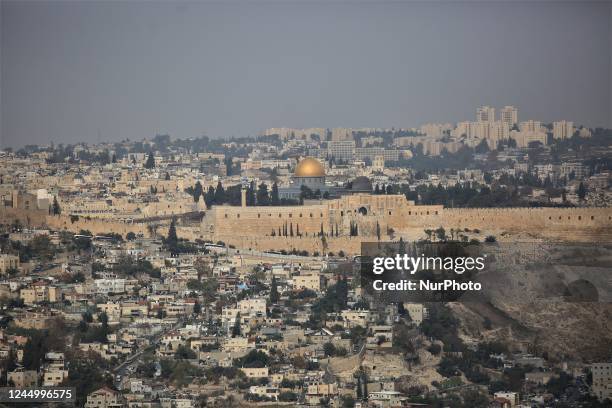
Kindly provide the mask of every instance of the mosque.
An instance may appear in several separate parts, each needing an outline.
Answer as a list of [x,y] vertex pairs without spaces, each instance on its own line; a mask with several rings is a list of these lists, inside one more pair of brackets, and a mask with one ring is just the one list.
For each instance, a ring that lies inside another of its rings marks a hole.
[[314,192],[318,190],[330,199],[309,200],[303,205],[261,206],[246,206],[246,189],[243,189],[241,206],[220,205],[209,208],[203,216],[198,234],[200,239],[216,242],[221,241],[239,248],[267,250],[294,249],[321,252],[342,250],[347,253],[359,253],[361,242],[398,239],[398,236],[422,236],[424,230],[442,227],[449,231],[478,230],[484,232],[503,235],[509,233],[574,241],[601,239],[609,240],[612,229],[612,216],[606,208],[445,208],[441,205],[418,205],[401,194],[373,194],[371,181],[366,177],[357,177],[345,187],[327,186],[325,182],[325,170],[322,163],[313,158],[305,158],[298,163],[290,187],[279,189],[279,197],[297,200],[304,185]]
[[325,170],[323,164],[316,159],[308,157],[299,162],[295,170],[290,187],[279,188],[279,197],[282,199],[299,200],[301,195],[303,186],[308,188],[314,193],[320,192],[320,196],[330,196],[332,192],[325,182]]
[[363,176],[358,177],[349,184],[348,188],[331,187],[326,185],[326,180],[325,169],[322,163],[317,159],[310,157],[306,157],[300,161],[296,167],[292,180],[292,186],[281,188],[279,190],[279,198],[286,199],[299,200],[301,195],[303,186],[309,188],[313,193],[320,192],[320,197],[332,198],[336,198],[343,195],[359,193],[372,193],[372,185],[369,179]]

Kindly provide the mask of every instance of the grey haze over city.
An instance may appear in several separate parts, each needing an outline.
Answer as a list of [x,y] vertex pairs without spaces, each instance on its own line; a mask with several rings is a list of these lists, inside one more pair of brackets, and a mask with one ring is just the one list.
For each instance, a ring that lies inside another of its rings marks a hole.
[[36,144],[134,140],[165,133],[180,138],[201,136],[224,137],[253,135],[267,127],[412,127],[428,122],[453,122],[472,119],[477,105],[513,105],[519,108],[520,120],[535,119],[546,122],[565,119],[591,127],[612,125],[612,3],[608,1],[484,2],[310,2],[125,2],[1,1],[1,15],[1,127],[0,148]]

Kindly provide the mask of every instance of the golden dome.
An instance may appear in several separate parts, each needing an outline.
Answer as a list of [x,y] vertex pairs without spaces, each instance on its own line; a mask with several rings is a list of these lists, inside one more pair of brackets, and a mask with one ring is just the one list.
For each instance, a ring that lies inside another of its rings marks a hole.
[[324,167],[322,163],[316,159],[308,157],[300,161],[296,167],[295,172],[295,177],[325,177],[325,171]]

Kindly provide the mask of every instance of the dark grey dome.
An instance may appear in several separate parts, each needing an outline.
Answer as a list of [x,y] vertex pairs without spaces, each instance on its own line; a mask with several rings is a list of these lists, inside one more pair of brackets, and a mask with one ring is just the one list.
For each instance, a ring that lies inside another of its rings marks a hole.
[[372,190],[372,184],[368,177],[363,176],[359,176],[352,181],[352,185],[351,189],[352,191],[356,191],[371,192]]

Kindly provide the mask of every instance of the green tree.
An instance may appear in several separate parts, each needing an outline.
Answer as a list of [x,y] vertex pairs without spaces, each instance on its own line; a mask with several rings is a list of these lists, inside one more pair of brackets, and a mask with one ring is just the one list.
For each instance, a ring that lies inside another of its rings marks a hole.
[[222,181],[219,181],[215,190],[214,199],[214,204],[220,205],[226,202],[226,194],[223,186],[221,182]]
[[278,186],[276,182],[274,182],[272,186],[271,195],[271,205],[276,206],[280,205],[280,201],[279,194]]
[[258,188],[256,197],[257,199],[257,204],[263,206],[269,205],[270,204],[270,200],[267,186],[265,183],[261,183]]
[[166,246],[172,251],[175,251],[178,246],[178,238],[176,230],[176,223],[174,218],[173,218],[170,224],[168,232],[168,235],[165,241]]
[[38,370],[44,360],[44,357],[47,351],[48,351],[45,340],[42,334],[37,332],[32,335],[30,335],[24,347],[23,357],[22,364],[26,370]]
[[240,336],[241,334],[241,318],[240,313],[239,311],[236,315],[235,321],[234,324],[232,331],[232,337]]
[[53,215],[60,215],[61,213],[61,209],[56,197],[54,197],[52,207],[52,211]]
[[401,254],[405,254],[406,252],[406,244],[402,237],[400,237],[399,244],[398,253]]
[[446,236],[446,232],[444,228],[442,227],[440,227],[434,231],[439,241],[445,241],[447,237]]
[[200,198],[203,194],[203,188],[200,182],[201,181],[197,181],[194,187],[193,192],[193,198],[195,203],[199,202]]
[[154,156],[152,152],[150,152],[145,163],[144,167],[147,169],[151,169],[155,168],[155,160]]
[[485,408],[489,406],[489,400],[487,396],[481,392],[472,390],[466,392],[462,395],[463,399],[463,406],[473,408]]
[[102,325],[103,328],[107,329],[108,327],[108,314],[107,316],[106,312],[101,312],[98,316],[98,320]]
[[336,353],[336,348],[333,343],[329,342],[328,342],[323,345],[323,350],[326,357],[330,357],[335,355]]
[[273,277],[272,280],[270,292],[270,302],[271,304],[275,304],[279,301],[280,297],[278,290],[277,285],[276,277]]
[[580,182],[577,192],[578,198],[582,201],[584,201],[588,192],[586,187],[583,182]]
[[255,181],[251,181],[247,190],[246,202],[247,206],[255,206],[256,204]]
[[270,357],[264,352],[259,350],[251,350],[246,356],[234,360],[234,364],[236,367],[255,368],[260,368],[268,366],[270,361]]
[[179,345],[175,353],[175,358],[180,360],[181,359],[194,359],[197,357],[195,352],[191,349],[183,345]]
[[475,148],[475,152],[478,153],[483,154],[481,153],[486,153],[489,151],[489,147],[487,142],[484,138]]

